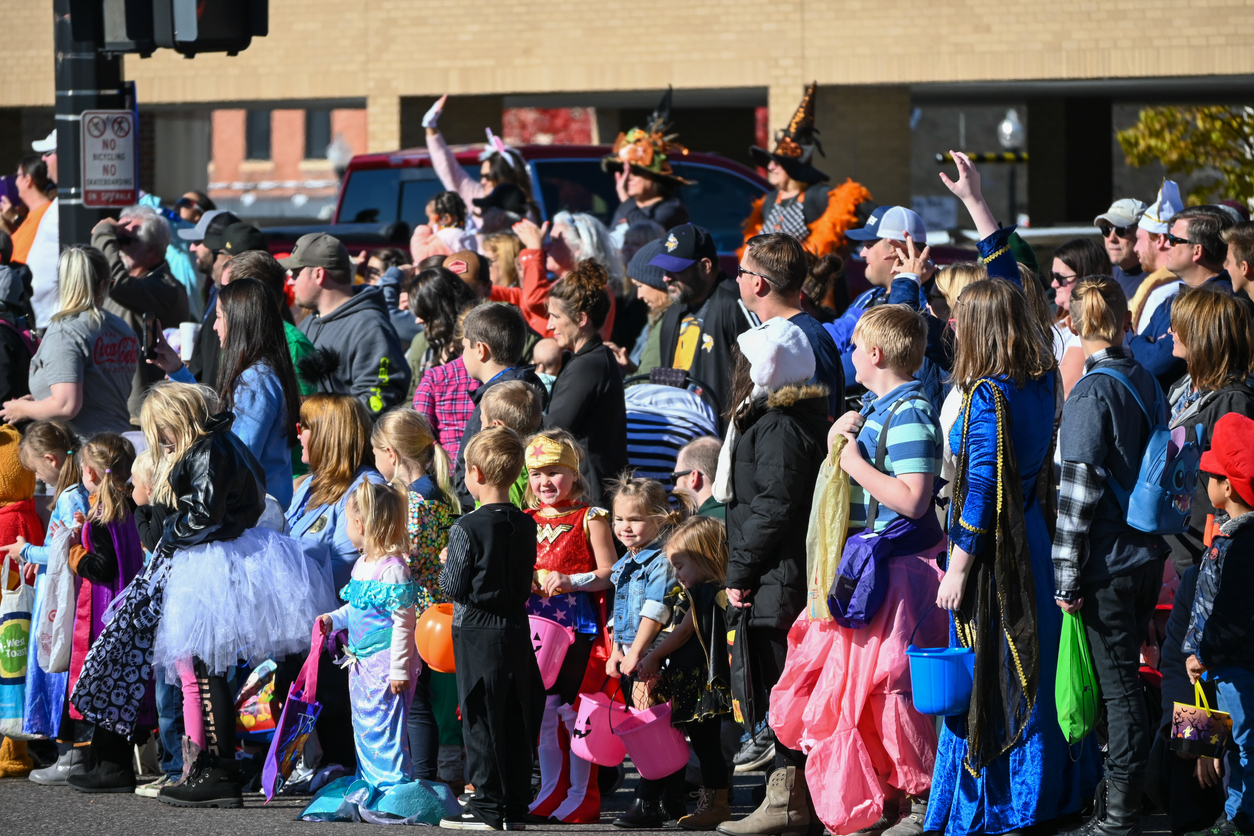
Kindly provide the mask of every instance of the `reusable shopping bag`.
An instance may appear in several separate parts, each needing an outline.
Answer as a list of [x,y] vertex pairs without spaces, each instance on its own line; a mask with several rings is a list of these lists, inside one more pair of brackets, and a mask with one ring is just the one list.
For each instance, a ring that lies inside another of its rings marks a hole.
[[828,594],[835,580],[848,529],[850,487],[848,477],[839,466],[840,455],[848,441],[844,436],[838,436],[833,440],[832,450],[821,466],[817,479],[806,540],[807,562],[807,613],[810,620],[829,620],[832,616],[828,604]]
[[1211,709],[1200,681],[1195,683],[1195,704],[1174,703],[1169,749],[1190,755],[1211,758],[1221,757],[1232,730],[1232,720],[1230,714]]
[[268,804],[281,787],[291,776],[321,711],[321,704],[316,701],[319,659],[323,646],[323,639],[319,625],[314,623],[310,652],[299,674],[291,686],[262,768],[262,787]]
[[68,564],[68,555],[74,530],[64,526],[54,534],[49,547],[47,569],[44,578],[44,595],[35,630],[39,667],[48,674],[69,671],[76,609],[76,587],[75,576]]
[[[0,637],[0,734],[20,740],[28,739],[29,735],[23,734],[23,720],[25,704],[25,686],[31,623],[31,611],[34,595],[33,587],[25,581],[25,575],[12,559],[0,559]],[[8,589],[11,570],[18,574],[18,585],[12,590]]]
[[1074,744],[1085,738],[1096,726],[1101,710],[1100,691],[1081,614],[1064,613],[1061,634],[1055,690],[1056,705],[1059,725],[1069,744]]

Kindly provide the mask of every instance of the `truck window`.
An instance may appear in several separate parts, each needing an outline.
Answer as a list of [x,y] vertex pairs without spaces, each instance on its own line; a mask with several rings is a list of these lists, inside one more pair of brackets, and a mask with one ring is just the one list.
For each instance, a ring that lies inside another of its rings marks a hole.
[[720,252],[735,252],[743,242],[742,225],[752,211],[752,203],[765,193],[761,187],[731,171],[699,163],[677,162],[672,165],[678,175],[696,181],[695,185],[682,187],[679,191],[693,222],[708,229],[715,240]]
[[[412,227],[427,222],[425,208],[432,196],[445,189],[430,166],[415,166],[406,168],[363,169],[350,172],[344,187],[344,194],[336,223],[390,223],[401,219]],[[478,178],[478,167],[462,166],[470,177]]]
[[538,160],[533,163],[546,216],[549,220],[560,211],[579,212],[591,214],[604,224],[608,225],[619,202],[616,194],[613,175],[601,170],[599,160],[594,159],[578,160]]

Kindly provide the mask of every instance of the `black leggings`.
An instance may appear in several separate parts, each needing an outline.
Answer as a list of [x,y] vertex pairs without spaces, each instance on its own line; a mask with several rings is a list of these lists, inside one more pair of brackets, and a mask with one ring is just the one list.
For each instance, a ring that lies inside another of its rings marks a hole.
[[230,763],[234,762],[236,741],[235,710],[232,690],[226,675],[209,675],[203,663],[197,658],[194,662],[194,670],[202,707],[207,751]]

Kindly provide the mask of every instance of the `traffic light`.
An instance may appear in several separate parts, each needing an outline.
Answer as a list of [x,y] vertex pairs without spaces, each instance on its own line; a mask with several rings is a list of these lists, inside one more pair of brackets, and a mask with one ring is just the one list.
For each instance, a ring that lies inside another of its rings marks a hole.
[[263,37],[268,34],[268,0],[151,0],[153,33],[156,46],[174,49],[189,58],[201,52],[224,52],[232,56],[248,47],[253,36]]

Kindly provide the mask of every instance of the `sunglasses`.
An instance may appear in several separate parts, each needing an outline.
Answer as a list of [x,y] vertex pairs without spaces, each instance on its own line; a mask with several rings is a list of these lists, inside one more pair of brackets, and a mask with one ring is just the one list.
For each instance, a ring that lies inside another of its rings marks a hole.
[[673,471],[670,475],[672,483],[676,484],[679,479],[694,472],[692,468],[687,470],[679,471]]
[[1055,272],[1051,274],[1052,280],[1061,286],[1063,286],[1076,281],[1079,277],[1076,275],[1065,276]]
[[1196,243],[1188,239],[1175,236],[1170,233],[1166,233],[1165,238],[1171,246],[1188,245],[1192,245]]
[[761,278],[769,283],[773,286],[777,284],[775,280],[768,276],[740,267],[738,267],[737,279],[746,274]]
[[1102,224],[1098,227],[1103,237],[1109,237],[1112,231],[1119,237],[1123,238],[1130,237],[1135,234],[1136,226],[1115,226],[1108,224]]

